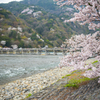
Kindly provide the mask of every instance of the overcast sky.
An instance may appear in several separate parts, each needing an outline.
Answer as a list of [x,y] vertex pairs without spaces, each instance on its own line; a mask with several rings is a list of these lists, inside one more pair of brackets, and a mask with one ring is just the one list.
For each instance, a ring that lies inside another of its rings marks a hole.
[[20,0],[0,0],[0,3],[7,3],[13,1],[22,1]]

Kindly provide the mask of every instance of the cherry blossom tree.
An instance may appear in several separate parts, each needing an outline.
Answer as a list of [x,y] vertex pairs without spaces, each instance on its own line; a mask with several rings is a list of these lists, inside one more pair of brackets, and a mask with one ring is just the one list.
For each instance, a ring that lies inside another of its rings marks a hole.
[[[99,76],[100,78],[100,62],[99,64],[100,60],[100,32],[98,31],[93,34],[85,35],[84,34],[72,36],[68,41],[67,39],[65,43],[67,44],[68,48],[70,48],[69,50],[70,54],[65,56],[62,58],[61,58],[59,66],[61,67],[64,66],[72,66],[75,68],[71,71],[78,70],[82,70],[87,71],[84,74],[84,76],[91,78],[94,78]],[[88,63],[87,64],[87,59],[91,59],[89,58],[94,58],[92,62]],[[100,82],[99,80],[98,82]]]
[[[100,31],[98,31],[93,34],[85,35],[84,34],[72,36],[70,39],[66,40],[65,44],[67,44],[67,47],[71,49],[69,49],[70,54],[65,56],[62,58],[61,59],[59,66],[74,66],[74,69],[72,70],[83,70],[85,71],[84,76],[91,78],[100,77],[100,35]],[[74,5],[75,9],[79,10],[79,12],[75,13],[74,14],[74,18],[69,19],[71,20],[67,20],[64,22],[73,22],[78,21],[81,25],[85,25],[87,22],[89,25],[89,29],[91,29],[95,30],[96,28],[99,29],[100,27],[100,0],[53,0],[58,2],[56,3],[61,6],[67,5],[69,4]],[[91,58],[94,58],[94,61],[90,63],[87,63],[86,61]],[[99,78],[98,82],[100,83],[100,78]]]
[[72,4],[70,5],[74,5],[74,8],[80,11],[78,13],[74,13],[74,16],[76,17],[69,19],[71,20],[67,20],[64,22],[67,22],[74,21],[72,22],[76,21],[80,22],[81,25],[83,25],[87,23],[89,23],[89,29],[91,29],[95,30],[95,28],[100,28],[100,0],[53,0],[58,2],[56,3],[61,6]]

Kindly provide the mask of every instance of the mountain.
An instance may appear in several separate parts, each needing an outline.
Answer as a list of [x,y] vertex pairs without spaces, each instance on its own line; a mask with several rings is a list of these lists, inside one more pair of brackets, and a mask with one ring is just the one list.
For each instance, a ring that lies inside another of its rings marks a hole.
[[33,6],[34,5],[40,7],[42,7],[44,10],[56,15],[62,15],[64,13],[69,12],[69,14],[71,14],[76,11],[72,6],[66,6],[61,8],[58,6],[56,4],[53,0],[22,0],[24,1],[16,2],[16,1],[8,3],[9,4],[0,4],[0,6],[10,11],[14,14],[18,14],[16,13],[19,12],[23,9],[28,6]]
[[[55,47],[55,46],[59,47],[64,42],[66,38],[70,38],[71,36],[71,35],[84,33],[87,34],[90,32],[87,27],[88,26],[81,26],[77,23],[64,23],[64,20],[67,19],[71,18],[73,16],[73,12],[75,12],[75,10],[70,6],[65,7],[61,8],[60,8],[55,4],[54,4],[53,0],[24,0],[20,2],[11,2],[7,4],[0,4],[0,6],[4,8],[3,10],[4,11],[6,11],[6,15],[9,15],[9,18],[4,18],[6,19],[7,27],[3,22],[5,21],[2,21],[0,28],[4,29],[5,31],[3,34],[9,38],[11,39],[11,45],[17,43],[18,46],[21,47],[20,43],[24,44],[23,45],[22,47],[43,47],[46,45],[48,45],[50,47]],[[18,28],[18,27],[22,28],[22,34],[17,34],[18,32],[18,30],[16,34],[18,35],[16,37],[20,36],[20,40],[16,39],[15,39],[11,36],[14,34],[8,35],[6,31],[6,27],[9,28],[9,27],[13,27]],[[9,24],[10,23],[16,23],[14,24]],[[2,15],[1,11],[0,14],[1,15]],[[4,9],[7,9],[7,11],[5,10]],[[9,11],[10,15],[8,13]],[[9,20],[9,23],[7,21]],[[19,41],[19,45],[18,43]]]
[[[29,33],[30,29],[29,27],[25,25],[25,23],[15,16],[10,12],[9,11],[2,8],[0,8],[0,41],[6,41],[6,44],[4,46],[8,47],[12,47],[10,46],[15,44],[19,46],[17,47],[28,47],[32,46],[29,44],[32,43],[28,40],[30,37]],[[30,42],[28,43],[24,42],[26,41]],[[3,46],[1,43],[0,45]]]

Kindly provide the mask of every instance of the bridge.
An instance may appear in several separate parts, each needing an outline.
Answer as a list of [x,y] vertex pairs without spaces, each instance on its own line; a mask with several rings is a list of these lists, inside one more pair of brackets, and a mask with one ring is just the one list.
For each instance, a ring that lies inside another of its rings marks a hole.
[[0,49],[0,54],[18,54],[23,55],[27,54],[32,55],[56,55],[60,53],[63,55],[66,55],[67,51],[67,48],[24,48],[22,49]]

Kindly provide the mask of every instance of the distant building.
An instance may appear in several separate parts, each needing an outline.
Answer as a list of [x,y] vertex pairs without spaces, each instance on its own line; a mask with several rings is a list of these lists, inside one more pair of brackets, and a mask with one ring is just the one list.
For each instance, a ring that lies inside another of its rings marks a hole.
[[2,40],[1,43],[3,45],[7,44],[6,43],[6,41]]
[[45,45],[45,48],[48,48],[48,45]]
[[16,45],[11,45],[13,49],[17,49],[19,47]]

